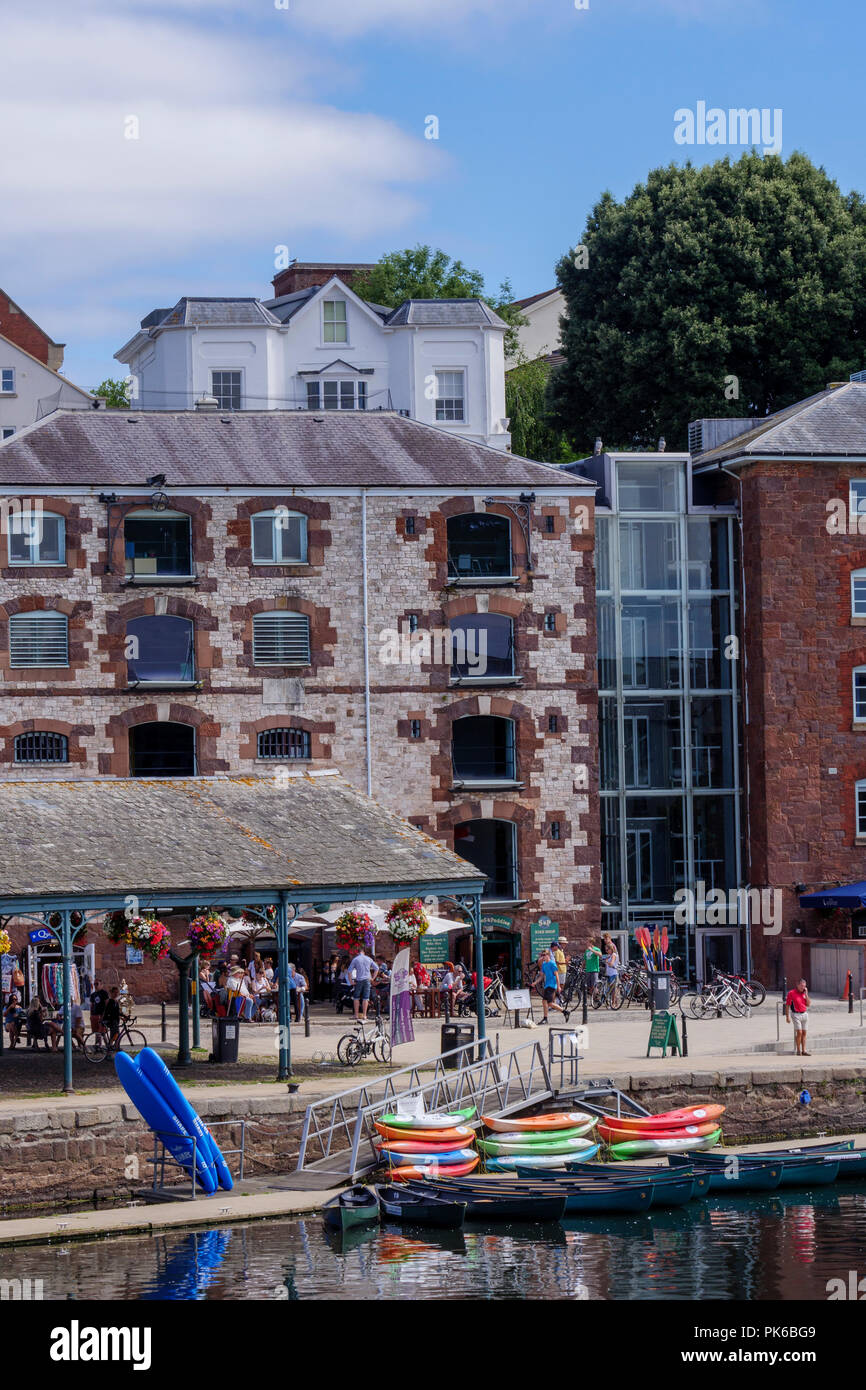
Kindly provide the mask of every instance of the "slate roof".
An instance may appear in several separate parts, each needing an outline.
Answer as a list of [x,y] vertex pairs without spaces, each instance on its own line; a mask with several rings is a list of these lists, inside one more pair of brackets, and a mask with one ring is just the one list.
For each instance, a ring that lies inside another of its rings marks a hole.
[[233,297],[199,298],[185,296],[159,320],[158,328],[223,325],[227,326],[244,325],[276,324],[280,321],[256,298],[237,298]]
[[571,483],[557,467],[531,461],[389,412],[317,412],[304,411],[220,412],[104,411],[60,410],[13,436],[0,451],[0,486],[51,488],[63,483],[101,486],[142,486],[154,472],[166,473],[169,487],[218,485],[239,486],[411,486],[425,488],[563,487]]
[[405,325],[430,326],[461,326],[484,325],[507,328],[507,324],[482,300],[474,298],[453,299],[409,299],[395,309],[386,322],[388,327]]
[[698,456],[694,465],[699,468],[741,456],[757,458],[807,454],[817,456],[866,455],[866,382],[850,382],[823,391],[770,416],[758,426]]
[[549,298],[558,292],[558,286],[555,286],[553,289],[535,294],[513,302],[512,306],[519,309],[526,308],[542,300]]
[[475,886],[485,878],[477,869],[350,785],[339,774],[295,775],[279,780],[270,777],[0,782],[0,898],[82,893],[160,895],[199,890],[212,901],[217,889],[260,891],[314,887],[338,901],[350,901],[368,885],[458,881]]

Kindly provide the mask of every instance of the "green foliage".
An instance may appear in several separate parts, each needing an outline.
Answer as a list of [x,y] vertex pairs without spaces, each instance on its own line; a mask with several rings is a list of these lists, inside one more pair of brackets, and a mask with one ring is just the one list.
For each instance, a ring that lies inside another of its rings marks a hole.
[[129,406],[131,378],[117,379],[107,378],[99,386],[92,388],[91,394],[100,397],[105,397],[108,408],[124,409]]
[[555,417],[582,455],[600,434],[607,448],[653,447],[663,434],[669,448],[686,448],[688,421],[705,416],[765,416],[866,366],[866,206],[858,193],[846,194],[801,152],[784,159],[752,152],[733,163],[727,158],[702,168],[672,166],[657,169],[620,204],[607,191],[590,214],[582,241],[588,252],[588,267],[577,269],[573,251],[564,256],[557,269],[568,315],[562,341],[566,361],[551,379],[550,398]]
[[545,359],[529,360],[525,359],[506,374],[506,413],[509,417],[513,453],[541,462],[560,463],[572,461],[575,456],[561,430],[554,426],[547,411],[546,396],[551,369],[550,365]]

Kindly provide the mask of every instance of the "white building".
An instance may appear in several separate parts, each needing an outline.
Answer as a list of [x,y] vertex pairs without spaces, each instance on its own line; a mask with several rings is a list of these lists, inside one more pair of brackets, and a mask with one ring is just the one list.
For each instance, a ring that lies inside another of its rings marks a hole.
[[90,393],[74,385],[6,337],[0,336],[0,442],[9,438],[17,431],[59,408],[94,408],[97,399]]
[[555,357],[561,354],[561,332],[560,321],[566,312],[565,299],[558,287],[515,302],[514,307],[518,308],[527,322],[517,329],[520,356],[508,359],[506,365],[508,369],[516,366],[521,359],[532,361],[542,358]]
[[393,410],[469,439],[506,450],[510,443],[505,408],[504,322],[481,299],[407,300],[394,310],[366,302],[335,275],[325,282],[266,301],[250,298],[183,298],[171,309],[156,309],[142,321],[140,330],[115,355],[132,373],[132,407],[139,409],[190,409],[203,397],[214,397],[222,410]]

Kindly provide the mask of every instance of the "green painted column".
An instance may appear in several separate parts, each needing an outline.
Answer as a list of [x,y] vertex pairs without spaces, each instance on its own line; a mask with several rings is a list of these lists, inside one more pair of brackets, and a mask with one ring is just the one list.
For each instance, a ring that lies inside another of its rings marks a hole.
[[484,960],[483,937],[481,922],[481,900],[479,896],[474,896],[471,900],[471,908],[474,934],[476,973],[476,993],[478,1020],[477,1029],[477,1035],[479,1042],[479,1057],[483,1058],[486,1053],[486,1018],[484,1002]]
[[[276,933],[278,952],[278,1018],[279,1040],[279,1062],[278,1081],[288,1081],[291,1075],[290,1017],[288,981],[288,941],[289,909],[286,893],[281,893],[277,906]],[[292,908],[292,918],[296,914]]]
[[64,1019],[63,1025],[64,1045],[64,1094],[74,1094],[73,1077],[71,995],[71,986],[73,955],[73,939],[70,909],[61,909],[60,939],[62,960]]

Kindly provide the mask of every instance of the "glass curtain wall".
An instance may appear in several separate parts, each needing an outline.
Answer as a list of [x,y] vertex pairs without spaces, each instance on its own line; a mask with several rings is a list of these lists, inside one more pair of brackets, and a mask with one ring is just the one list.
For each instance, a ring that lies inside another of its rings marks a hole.
[[613,508],[598,511],[596,544],[599,660],[603,928],[628,931],[632,944],[635,926],[667,926],[678,974],[696,975],[695,933],[674,922],[675,892],[690,887],[700,902],[701,889],[736,889],[741,882],[736,635],[735,546],[734,517],[686,513],[686,463],[611,459]]

